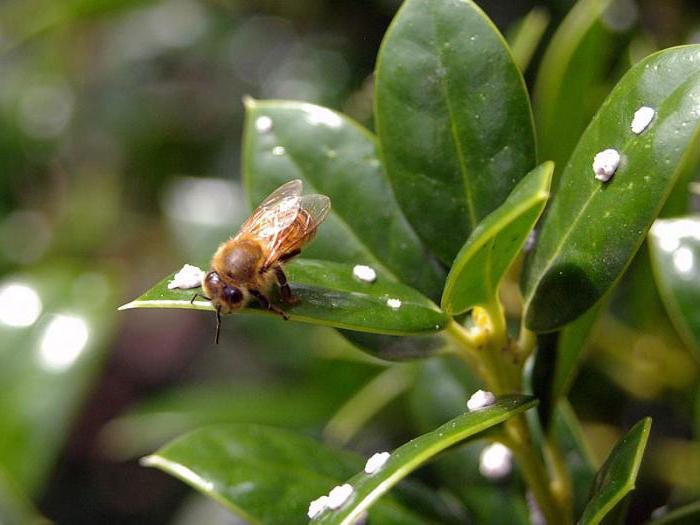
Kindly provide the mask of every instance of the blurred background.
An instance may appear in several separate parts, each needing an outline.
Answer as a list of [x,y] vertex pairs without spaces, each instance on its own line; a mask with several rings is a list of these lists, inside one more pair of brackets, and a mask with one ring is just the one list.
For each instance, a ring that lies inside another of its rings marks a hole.
[[[186,524],[191,523],[236,523],[236,519],[165,474],[139,466],[138,458],[187,430],[213,422],[252,421],[305,429],[360,450],[398,445],[430,424],[431,398],[419,390],[446,364],[440,361],[391,367],[362,354],[332,330],[241,316],[225,320],[221,346],[212,345],[214,318],[201,312],[116,309],[186,262],[204,265],[216,246],[238,226],[249,212],[240,186],[240,145],[243,115],[242,97],[297,99],[337,108],[371,128],[373,63],[381,38],[401,2],[394,0],[4,0],[0,5],[0,523],[25,523],[40,515],[56,523]],[[698,364],[673,331],[656,294],[646,255],[636,259],[595,329],[588,358],[570,397],[597,455],[603,458],[621,431],[646,414],[654,417],[653,437],[631,513],[631,523],[671,500],[685,501],[700,492],[700,457],[693,433]],[[700,7],[695,0],[627,0],[605,20],[606,43],[596,50],[603,68],[581,97],[583,127],[623,69],[652,51],[668,46],[700,41]],[[529,1],[479,0],[479,4],[506,35],[514,35],[520,21],[537,6],[544,33],[524,74],[532,86],[546,44],[574,2],[570,0]],[[368,419],[334,416],[343,403],[372,380],[384,392]],[[470,378],[454,378],[466,390]]]

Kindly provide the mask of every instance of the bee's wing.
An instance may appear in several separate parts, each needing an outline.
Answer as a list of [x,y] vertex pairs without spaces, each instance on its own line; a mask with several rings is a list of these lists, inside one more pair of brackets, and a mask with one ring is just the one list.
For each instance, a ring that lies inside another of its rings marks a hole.
[[246,235],[252,236],[261,241],[278,236],[279,232],[294,222],[299,210],[303,185],[302,180],[296,179],[282,185],[263,200],[241,227],[235,238],[239,238]]
[[268,245],[268,249],[265,266],[269,267],[285,255],[299,250],[312,239],[318,227],[326,218],[331,208],[331,203],[328,196],[317,194],[302,196],[299,200],[299,208],[294,221],[287,228],[280,232],[276,239]]

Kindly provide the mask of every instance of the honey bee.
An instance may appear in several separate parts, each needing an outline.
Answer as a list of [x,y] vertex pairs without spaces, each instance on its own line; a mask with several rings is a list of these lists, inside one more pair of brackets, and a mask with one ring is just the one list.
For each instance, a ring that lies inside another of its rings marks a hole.
[[302,195],[303,183],[297,179],[283,184],[272,193],[257,207],[243,224],[235,236],[220,245],[213,256],[210,270],[202,279],[203,297],[211,302],[216,309],[217,323],[215,342],[219,341],[221,315],[240,310],[253,298],[263,307],[279,315],[287,321],[288,315],[270,301],[267,294],[275,280],[279,286],[281,298],[286,304],[297,304],[300,299],[292,295],[282,264],[300,254],[302,249],[315,235],[317,229],[329,213],[331,206],[328,196],[318,194]]

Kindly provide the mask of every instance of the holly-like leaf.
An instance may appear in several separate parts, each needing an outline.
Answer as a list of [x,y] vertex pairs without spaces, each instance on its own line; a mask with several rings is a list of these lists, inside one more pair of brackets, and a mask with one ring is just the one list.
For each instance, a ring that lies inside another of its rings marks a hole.
[[[551,331],[571,322],[595,304],[620,276],[640,246],[649,228],[681,174],[695,158],[700,142],[700,113],[697,109],[700,98],[700,45],[668,49],[649,57],[632,68],[614,89],[582,137],[564,172],[550,207],[545,213],[534,249],[526,264],[523,281],[526,325],[536,331]],[[601,182],[594,177],[592,163],[596,154],[607,149],[616,149],[622,159],[611,181]],[[635,112],[643,106],[651,107],[655,113],[649,125],[639,134],[632,132],[631,125]]]
[[700,359],[700,265],[700,217],[687,217],[678,219],[657,220],[650,231],[649,238],[652,263],[657,284],[666,309],[676,329],[696,357]]
[[384,38],[376,66],[376,126],[384,156],[385,166],[399,203],[417,233],[445,264],[450,264],[466,239],[480,221],[504,201],[520,178],[533,168],[535,161],[533,121],[528,97],[522,77],[503,38],[488,17],[470,0],[437,1],[431,0],[407,0],[400,9]]
[[395,450],[378,472],[371,474],[361,472],[347,481],[354,489],[348,503],[337,511],[327,511],[311,522],[321,524],[352,525],[364,511],[368,509],[393,486],[410,473],[440,452],[504,421],[534,406],[537,402],[533,398],[525,396],[510,396],[498,399],[494,405],[478,411],[466,413],[448,422],[431,432],[421,435]]
[[595,525],[601,522],[634,489],[636,479],[648,438],[651,426],[651,418],[645,418],[634,426],[615,446],[594,479],[590,498],[579,521],[580,525]]
[[[301,299],[301,303],[293,306],[281,304],[277,296],[272,299],[292,320],[354,330],[393,335],[403,335],[440,332],[448,322],[448,317],[428,299],[412,288],[394,281],[379,272],[374,283],[361,282],[353,277],[353,267],[345,264],[302,259],[291,262],[286,268],[293,294]],[[195,290],[168,289],[168,282],[172,280],[172,274],[141,296],[119,309],[143,308],[180,308],[204,310],[214,310],[209,301],[199,299],[191,302]],[[242,311],[276,315],[252,303]]]
[[[228,424],[203,428],[176,439],[155,453],[143,459],[144,465],[158,468],[178,478],[221,504],[253,525],[284,523],[289,525],[306,523],[309,503],[326,493],[359,468],[363,461],[353,454],[327,447],[315,440],[288,430],[257,425]],[[371,519],[382,524],[395,524],[404,523],[414,525],[425,523],[424,519],[392,501],[386,501],[374,508]]]
[[458,254],[448,276],[442,298],[442,309],[452,315],[460,314],[475,306],[483,306],[491,303],[497,295],[500,281],[526,241],[542,211],[549,195],[549,187],[554,166],[550,161],[536,168],[520,181],[506,201],[477,226]]
[[444,278],[444,271],[423,245],[407,221],[397,203],[381,163],[375,136],[348,117],[321,106],[291,101],[256,101],[246,99],[246,120],[243,147],[243,173],[249,202],[253,208],[279,186],[296,178],[304,181],[304,193],[320,193],[331,197],[332,209],[312,244],[304,250],[304,257],[356,264],[367,264],[419,290],[433,299],[438,299]]

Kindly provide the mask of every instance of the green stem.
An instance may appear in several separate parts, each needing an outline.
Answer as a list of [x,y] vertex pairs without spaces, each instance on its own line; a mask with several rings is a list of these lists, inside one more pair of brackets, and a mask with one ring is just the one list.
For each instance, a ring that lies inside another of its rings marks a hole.
[[554,435],[553,431],[550,430],[546,437],[544,452],[548,463],[551,468],[552,478],[552,491],[557,498],[561,506],[568,509],[572,503],[572,482],[570,474],[566,465],[565,458],[557,440]]
[[365,424],[370,419],[378,412],[412,385],[415,374],[415,367],[410,365],[393,365],[378,374],[353,395],[336,413],[326,426],[323,433],[325,439],[340,444],[347,444]]
[[[447,332],[458,345],[457,353],[481,376],[488,389],[497,394],[509,393],[522,390],[521,370],[522,362],[516,352],[522,349],[527,353],[534,347],[534,337],[519,341],[512,349],[509,343],[503,310],[497,297],[490,303],[482,307],[488,316],[486,322],[479,313],[473,314],[475,329],[470,331],[453,321],[447,326]],[[568,503],[559,500],[554,490],[559,486],[551,483],[541,451],[534,444],[526,419],[521,414],[506,422],[504,426],[507,446],[511,448],[520,466],[524,478],[547,522],[551,524],[568,525],[572,522]]]

